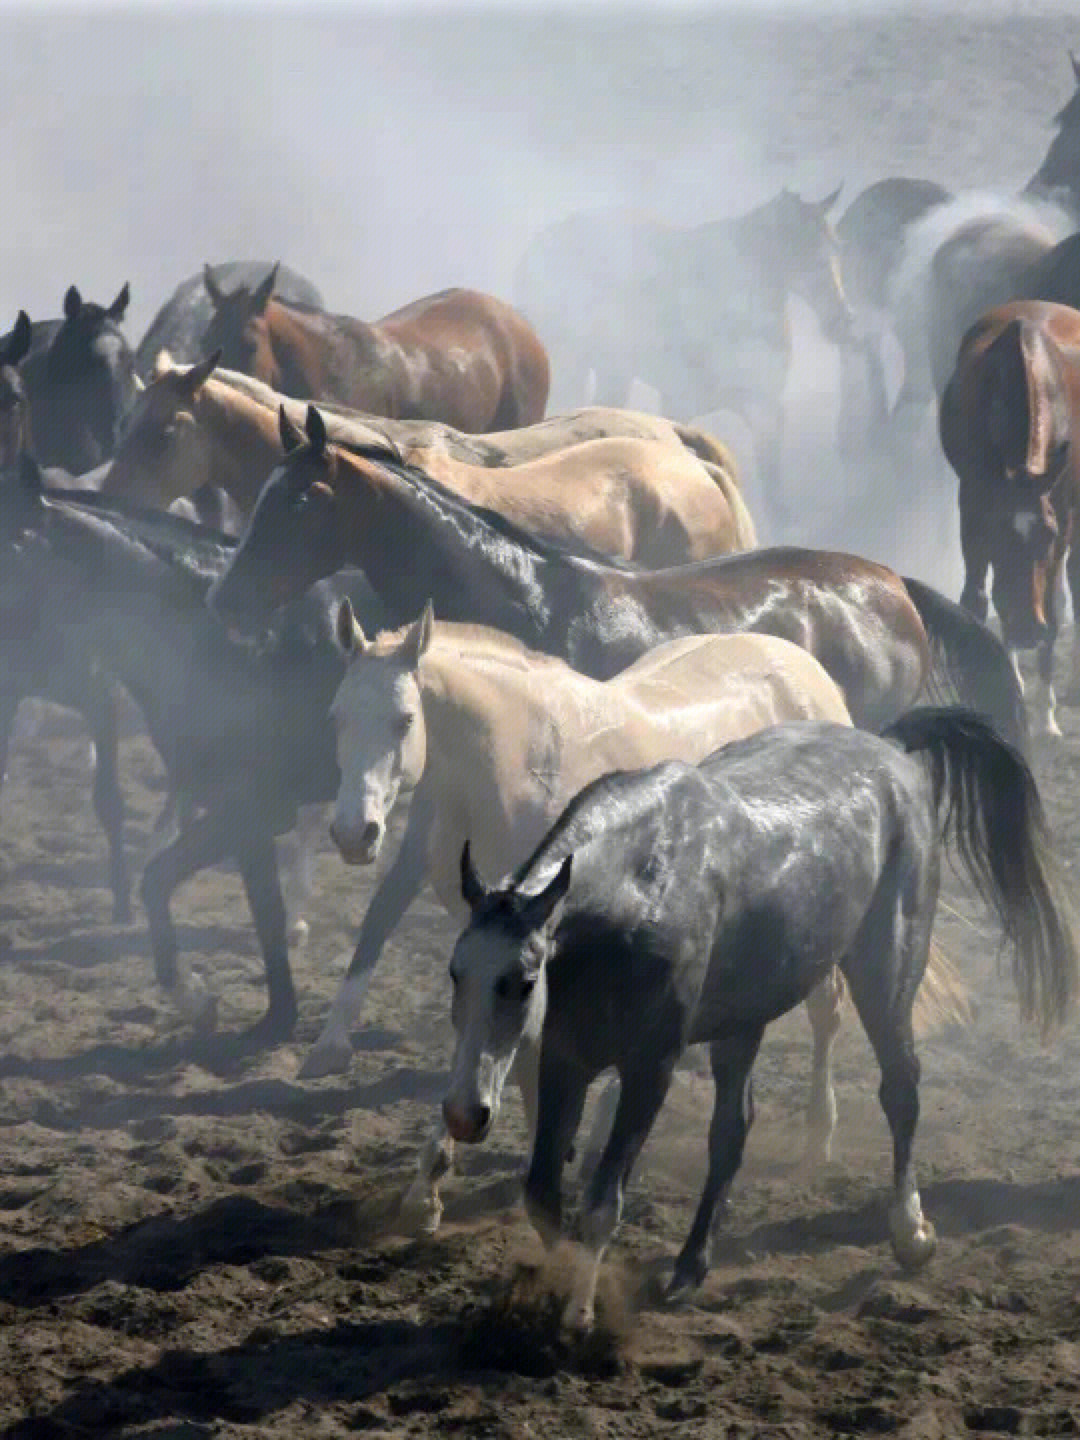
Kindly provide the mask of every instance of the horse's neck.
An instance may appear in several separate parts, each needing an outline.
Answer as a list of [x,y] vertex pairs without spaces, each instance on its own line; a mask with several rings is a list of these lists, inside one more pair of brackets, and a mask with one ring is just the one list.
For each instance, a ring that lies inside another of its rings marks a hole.
[[277,417],[270,409],[225,383],[216,383],[212,378],[200,389],[194,407],[197,423],[205,426],[215,445],[213,482],[226,491],[244,514],[250,513],[267,477],[281,459]]

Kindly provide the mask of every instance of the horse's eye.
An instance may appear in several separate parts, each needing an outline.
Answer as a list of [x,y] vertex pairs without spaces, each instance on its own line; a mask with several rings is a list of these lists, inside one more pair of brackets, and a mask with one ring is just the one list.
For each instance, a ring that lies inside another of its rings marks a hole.
[[413,726],[414,716],[410,713],[400,715],[397,720],[397,727],[400,733],[404,735],[408,733]]

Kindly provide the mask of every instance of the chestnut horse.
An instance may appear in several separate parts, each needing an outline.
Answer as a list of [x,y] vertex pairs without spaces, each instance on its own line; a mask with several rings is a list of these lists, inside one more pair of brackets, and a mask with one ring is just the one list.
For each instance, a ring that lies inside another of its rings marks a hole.
[[[532,532],[571,547],[658,567],[754,547],[757,537],[730,467],[705,463],[681,444],[612,436],[572,445],[520,464],[496,468],[457,460],[443,447],[416,449],[411,457],[419,469],[471,503],[492,508]],[[280,461],[278,414],[211,375],[216,356],[187,369],[164,368],[138,398],[103,486],[103,494],[163,508],[210,487],[223,489],[246,519],[268,475]],[[399,457],[395,445],[367,428],[361,453]],[[349,465],[349,448],[342,447],[343,464]],[[290,445],[303,439],[290,431]]]
[[[1005,644],[1012,650],[1039,648],[1039,686],[1035,701],[1035,728],[1056,735],[1051,659],[1058,626],[1058,591],[1080,479],[1080,311],[1048,302],[1018,301],[989,311],[967,332],[940,406],[939,427],[944,454],[959,477],[959,505],[965,580],[961,603],[983,620],[988,612],[987,573],[993,569],[992,598],[1001,620]],[[1074,608],[1080,612],[1080,556],[1073,550],[1067,567]],[[1076,657],[1070,697],[1080,691],[1080,655]]]
[[290,396],[326,400],[389,417],[440,420],[472,434],[533,424],[544,416],[549,390],[549,364],[543,345],[523,317],[502,301],[476,291],[454,288],[420,299],[371,323],[273,299],[277,266],[259,286],[223,292],[208,265],[203,280],[215,310],[200,347],[205,355],[219,349],[227,367],[248,373]]

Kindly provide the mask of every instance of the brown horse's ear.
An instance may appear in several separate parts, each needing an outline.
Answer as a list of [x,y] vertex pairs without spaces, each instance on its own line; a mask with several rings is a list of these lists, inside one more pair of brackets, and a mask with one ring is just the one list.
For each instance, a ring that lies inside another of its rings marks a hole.
[[71,285],[65,295],[63,307],[65,317],[69,320],[74,320],[81,310],[82,306],[82,297],[76,286]]
[[816,203],[816,207],[824,217],[831,211],[838,201],[843,189],[843,181],[821,201]]
[[200,361],[193,364],[182,376],[180,380],[180,387],[186,396],[192,399],[205,384],[221,359],[222,351],[219,347],[212,354]]
[[305,430],[313,452],[317,456],[324,456],[328,442],[328,437],[324,420],[316,406],[309,404],[306,417]]
[[18,366],[29,351],[32,339],[32,326],[26,310],[20,310],[4,353],[0,358],[0,364],[11,366]]
[[203,285],[215,309],[219,309],[227,297],[225,293],[221,288],[209,263],[204,263],[203,272]]
[[115,323],[122,321],[130,300],[130,287],[129,282],[125,282],[122,288],[106,311],[107,316]]
[[433,633],[434,613],[432,602],[429,598],[420,617],[409,627],[401,647],[401,657],[411,670],[416,670],[422,657],[430,645]]
[[473,865],[471,855],[470,842],[466,840],[463,847],[460,863],[460,872],[462,897],[471,910],[475,911],[487,896],[487,889]]
[[284,402],[279,407],[279,434],[283,450],[286,455],[301,447],[304,442],[304,435],[288,416]]
[[251,310],[254,315],[260,315],[265,311],[266,307],[273,295],[276,285],[280,262],[276,262],[267,275],[252,294]]
[[529,931],[539,930],[551,921],[559,905],[568,892],[572,876],[573,854],[566,856],[559,870],[551,881],[542,891],[535,895],[519,896],[520,913]]
[[356,618],[349,598],[345,596],[340,602],[335,616],[335,633],[339,647],[345,655],[362,654],[367,647],[367,640],[362,628]]

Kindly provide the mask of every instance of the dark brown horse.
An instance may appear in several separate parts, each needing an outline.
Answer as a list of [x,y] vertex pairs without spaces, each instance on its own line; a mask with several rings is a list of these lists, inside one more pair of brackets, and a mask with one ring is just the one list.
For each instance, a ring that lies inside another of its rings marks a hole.
[[254,376],[289,396],[329,401],[395,419],[440,420],[468,433],[517,428],[543,419],[550,385],[547,354],[533,330],[514,309],[493,297],[465,289],[446,290],[417,301],[372,323],[289,304],[273,297],[277,266],[256,288],[223,292],[208,266],[203,278],[216,312],[201,342],[203,355],[220,350],[224,367]]
[[841,687],[855,723],[876,730],[896,717],[936,678],[952,681],[1012,738],[1021,740],[1022,704],[1005,652],[989,632],[935,592],[857,556],[791,548],[764,550],[652,572],[597,563],[540,541],[491,511],[475,509],[426,476],[396,462],[350,456],[348,462],[328,443],[322,417],[310,408],[306,441],[284,420],[285,464],[268,479],[240,546],[212,592],[211,602],[225,617],[258,628],[283,604],[322,577],[352,564],[363,569],[394,625],[410,620],[430,597],[441,618],[494,626],[600,680],[615,675],[660,642],[686,634],[752,632],[778,635],[812,653]]
[[[988,611],[987,574],[993,569],[992,599],[1000,617],[1006,644],[1013,650],[1038,647],[1040,684],[1035,725],[1049,733],[1057,733],[1052,682],[1052,654],[1058,626],[1058,590],[1080,484],[1080,311],[1048,302],[1019,301],[990,310],[967,332],[940,406],[939,427],[944,454],[959,477],[959,504],[965,579],[961,603],[983,620]],[[1073,552],[1067,565],[1074,607],[1080,603],[1080,554]],[[1070,684],[1070,696],[1080,691],[1080,668]]]
[[18,369],[30,350],[32,341],[32,327],[27,313],[20,310],[13,330],[0,343],[0,471],[8,473],[29,441],[29,422],[26,392]]

